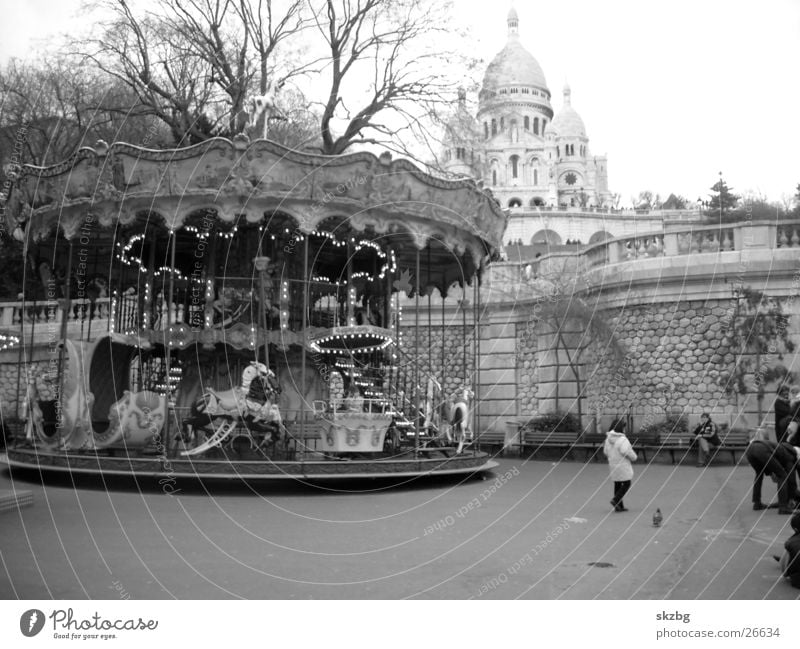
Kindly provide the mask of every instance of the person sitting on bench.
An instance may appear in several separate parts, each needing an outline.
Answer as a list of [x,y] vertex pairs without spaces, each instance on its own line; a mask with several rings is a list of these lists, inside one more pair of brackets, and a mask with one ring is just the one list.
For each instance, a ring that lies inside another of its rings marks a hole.
[[702,413],[700,422],[693,432],[698,448],[698,467],[706,466],[710,460],[710,446],[718,447],[722,443],[718,435],[718,426],[712,421],[709,413]]

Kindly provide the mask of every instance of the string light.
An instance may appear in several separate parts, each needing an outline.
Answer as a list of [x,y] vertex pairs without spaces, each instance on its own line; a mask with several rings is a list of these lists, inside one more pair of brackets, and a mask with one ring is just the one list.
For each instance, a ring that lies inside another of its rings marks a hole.
[[8,349],[19,344],[20,340],[18,336],[6,334],[0,334],[0,351]]

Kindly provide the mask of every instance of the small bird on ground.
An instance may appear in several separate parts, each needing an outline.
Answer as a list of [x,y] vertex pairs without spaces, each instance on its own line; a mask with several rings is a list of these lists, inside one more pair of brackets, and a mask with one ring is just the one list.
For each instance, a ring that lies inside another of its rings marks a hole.
[[655,527],[659,527],[663,521],[663,517],[659,507],[657,509],[653,516],[653,524]]

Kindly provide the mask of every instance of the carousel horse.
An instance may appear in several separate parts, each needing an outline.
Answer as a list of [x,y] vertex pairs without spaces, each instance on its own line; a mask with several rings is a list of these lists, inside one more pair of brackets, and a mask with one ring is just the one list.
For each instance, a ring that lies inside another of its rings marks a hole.
[[465,444],[469,432],[470,401],[475,395],[469,388],[464,388],[461,393],[453,405],[450,424],[450,428],[448,432],[448,440],[452,442],[457,441],[458,445],[457,454],[461,453]]
[[182,455],[197,455],[222,444],[238,424],[243,423],[250,430],[266,434],[262,444],[274,442],[281,438],[286,439],[285,430],[280,412],[274,401],[275,395],[281,392],[274,375],[262,362],[252,362],[242,371],[242,385],[226,391],[206,390],[193,404],[190,415],[183,423],[185,434],[189,437],[198,429],[213,429],[213,433],[205,442],[192,449],[183,451]]
[[283,118],[277,104],[278,94],[283,86],[283,81],[281,83],[269,88],[264,95],[258,95],[251,97],[248,103],[249,113],[248,126],[255,127],[263,114],[264,119],[261,137],[266,140],[268,132],[268,124],[271,119],[279,119]]

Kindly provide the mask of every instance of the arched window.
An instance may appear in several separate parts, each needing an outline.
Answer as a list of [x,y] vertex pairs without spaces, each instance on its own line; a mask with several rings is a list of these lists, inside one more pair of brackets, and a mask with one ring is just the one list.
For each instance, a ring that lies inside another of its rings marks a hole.
[[535,116],[533,124],[533,128],[534,134],[538,135],[539,133],[539,118]]
[[545,129],[547,121],[546,119],[542,119],[542,125],[541,130],[543,135],[545,133]]
[[518,178],[519,162],[519,157],[516,155],[511,155],[510,159],[512,174],[512,178]]
[[497,134],[497,124],[496,119],[493,118],[491,122],[491,132],[493,136]]
[[493,185],[497,185],[497,172],[496,170],[492,170],[492,183]]
[[560,157],[561,153],[560,155],[560,148],[557,144],[557,157]]
[[488,139],[489,137],[489,126],[487,122],[484,122],[484,133],[485,139]]
[[534,169],[533,172],[533,183],[534,185],[538,185],[538,169]]
[[500,130],[501,132],[504,131],[504,117],[501,117],[500,120]]
[[508,203],[508,207],[511,208],[522,207],[522,200],[518,198],[511,198]]
[[529,129],[530,131],[530,120],[529,116],[524,116],[524,130],[528,131]]

